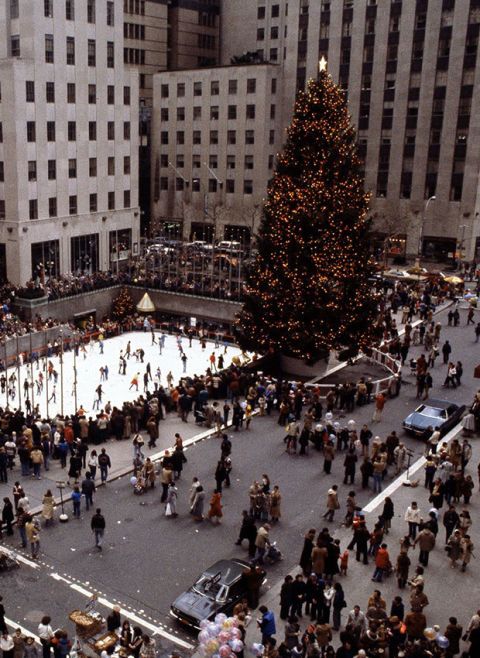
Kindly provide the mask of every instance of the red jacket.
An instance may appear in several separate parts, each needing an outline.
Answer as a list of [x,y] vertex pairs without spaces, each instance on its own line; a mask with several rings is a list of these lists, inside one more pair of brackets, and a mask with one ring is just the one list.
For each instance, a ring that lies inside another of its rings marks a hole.
[[376,566],[379,568],[386,569],[388,566],[390,562],[389,554],[387,549],[385,549],[379,548],[376,555],[375,562]]

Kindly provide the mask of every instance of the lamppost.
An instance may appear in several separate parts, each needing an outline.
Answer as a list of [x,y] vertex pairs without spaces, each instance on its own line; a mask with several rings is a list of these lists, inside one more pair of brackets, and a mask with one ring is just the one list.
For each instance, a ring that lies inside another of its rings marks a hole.
[[424,226],[427,213],[428,207],[431,201],[435,201],[437,196],[433,195],[427,199],[424,208],[421,218],[420,232],[417,251],[418,262],[419,264],[422,255],[423,247],[423,242]]
[[61,414],[63,418],[64,412],[64,379],[63,375],[64,347],[64,341],[63,328],[61,328],[59,334],[60,332],[60,338],[61,342],[60,349],[60,382],[61,410]]
[[20,365],[19,342],[19,334],[18,336],[19,326],[18,321],[15,322],[16,346],[16,354],[17,376],[17,380],[19,400],[19,410],[23,409],[22,408],[21,390],[20,373]]
[[75,414],[78,408],[77,403],[77,367],[76,362],[78,345],[77,340],[78,335],[76,330],[73,334],[73,344],[74,348],[73,353],[73,361],[74,379],[73,384],[74,404],[74,408]]

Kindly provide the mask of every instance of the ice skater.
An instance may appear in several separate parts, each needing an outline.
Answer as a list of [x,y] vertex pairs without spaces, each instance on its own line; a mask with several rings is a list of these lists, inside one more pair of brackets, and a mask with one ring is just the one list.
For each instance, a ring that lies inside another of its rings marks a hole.
[[102,400],[103,389],[101,384],[99,384],[96,389],[95,391],[96,393],[96,397],[93,404],[93,409],[97,408],[97,410],[100,410],[100,407]]
[[151,325],[151,345],[153,345],[157,343],[155,336],[155,333],[153,325]]
[[87,358],[87,352],[86,347],[84,343],[82,343],[80,347],[80,351],[81,351],[83,355],[83,359],[86,360]]
[[50,402],[52,401],[56,403],[56,386],[54,383],[52,390],[52,392],[49,398],[48,397],[48,402]]
[[146,371],[143,376],[144,388],[144,392],[148,393],[148,383],[149,381],[148,374]]
[[126,356],[127,360],[129,360],[131,355],[131,341],[129,340],[126,347]]
[[107,363],[104,367],[104,373],[105,381],[108,381],[109,371],[109,370]]
[[169,371],[166,378],[167,379],[167,383],[169,388],[172,388],[174,377],[171,371]]
[[0,378],[0,389],[2,394],[5,392],[7,381],[6,377],[3,373]]
[[122,374],[123,364],[124,359],[123,355],[123,351],[121,349],[119,357],[119,367],[118,374]]
[[135,386],[137,392],[138,390],[138,381],[140,373],[136,373],[132,379],[131,382],[129,389],[130,390]]
[[161,383],[161,371],[160,367],[157,367],[156,371],[156,375],[155,376],[158,381],[159,386]]
[[105,379],[105,371],[103,366],[99,368],[100,376],[100,381],[104,381]]
[[101,335],[100,334],[98,343],[99,345],[100,355],[103,355],[104,351],[104,345],[103,336]]
[[151,366],[149,361],[146,366],[146,372],[148,376],[149,379],[153,381],[153,378],[151,372]]
[[186,373],[187,363],[187,357],[185,353],[183,351],[181,358],[183,365],[183,373]]

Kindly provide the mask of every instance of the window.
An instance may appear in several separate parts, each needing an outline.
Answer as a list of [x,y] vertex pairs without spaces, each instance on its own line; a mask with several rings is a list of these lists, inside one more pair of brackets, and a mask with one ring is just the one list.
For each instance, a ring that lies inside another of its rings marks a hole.
[[65,3],[65,14],[66,20],[71,20],[73,21],[75,17],[74,4],[74,0],[66,0]]
[[89,84],[88,87],[88,103],[91,104],[96,104],[96,85],[94,84]]
[[168,145],[169,141],[169,135],[168,131],[161,131],[160,138],[161,144],[164,145]]
[[55,142],[56,138],[56,134],[55,123],[56,122],[50,121],[48,122],[47,123],[47,141],[50,142]]
[[268,169],[271,170],[273,169],[274,163],[274,157],[271,153],[268,157]]
[[237,106],[235,105],[229,105],[228,108],[228,113],[227,115],[229,120],[235,120],[237,117]]
[[262,27],[257,29],[257,41],[263,41],[265,38],[265,29]]
[[48,207],[49,217],[52,218],[57,216],[57,198],[55,197],[50,197],[48,200]]
[[129,106],[131,101],[131,91],[130,86],[124,86],[124,93],[123,97],[124,101],[124,105]]
[[113,191],[109,191],[108,194],[108,210],[114,210],[115,208],[115,192]]
[[209,157],[209,167],[212,169],[217,169],[218,167],[218,156],[215,154],[211,154]]
[[184,145],[185,142],[184,131],[177,131],[176,136],[176,144],[179,145]]
[[124,193],[124,204],[123,202],[124,208],[130,208],[131,206],[131,199],[130,190],[125,190]]
[[201,131],[194,130],[192,134],[192,141],[194,145],[200,145],[201,143]]
[[278,39],[278,37],[279,31],[277,26],[272,26],[270,32],[270,38],[273,40]]
[[229,80],[228,87],[228,93],[232,95],[238,94],[237,93],[238,84],[237,80]]
[[234,194],[235,192],[235,181],[232,179],[227,179],[226,182],[226,193],[230,194]]
[[193,120],[201,120],[202,108],[201,106],[194,106],[193,109]]
[[235,145],[236,143],[236,131],[234,130],[231,130],[227,131],[227,144],[231,145]]
[[194,86],[193,88],[194,92],[194,96],[201,96],[202,94],[202,83],[200,82],[194,82]]
[[89,157],[89,176],[92,177],[96,177],[97,175],[97,160],[95,157],[91,157],[90,159]]
[[245,155],[244,166],[245,169],[253,169],[254,167],[254,159],[253,155]]
[[269,131],[269,143],[270,145],[274,144],[275,140],[275,129],[274,131],[273,129]]
[[[160,112],[161,120],[161,121],[166,122],[168,122],[169,118],[169,109],[167,108],[161,108]],[[178,109],[177,111],[177,119],[178,117]]]
[[48,180],[56,180],[56,160],[52,159],[49,159],[47,163]]
[[96,141],[97,135],[97,125],[95,121],[90,121],[89,124],[89,140],[92,141]]
[[4,220],[6,216],[5,201],[2,199],[0,199],[0,220]]
[[90,212],[96,212],[97,210],[97,193],[93,193],[89,195],[89,208]]
[[210,193],[214,193],[217,192],[217,181],[215,178],[211,178],[208,182],[208,190]]
[[218,131],[216,130],[211,130],[210,133],[210,144],[213,145],[217,145],[218,143]]
[[10,0],[10,19],[15,19],[19,17],[19,0]]
[[425,29],[426,27],[426,13],[420,13],[416,15],[415,25],[415,29]]
[[26,102],[35,102],[35,85],[34,81],[26,81]]
[[1,121],[0,122],[0,143],[3,143],[3,125]]
[[252,194],[253,192],[253,181],[251,180],[246,180],[248,179],[244,180],[244,188],[243,190],[244,194]]
[[115,101],[115,89],[113,85],[108,85],[107,88],[107,102],[109,105],[113,105]]
[[279,17],[279,5],[277,4],[273,5],[272,4],[271,13],[272,18],[276,18]]
[[29,219],[32,220],[38,219],[38,204],[37,199],[30,199],[29,202]]
[[193,154],[192,157],[192,168],[195,169],[199,169],[201,166],[201,156],[198,154]]
[[278,49],[276,48],[271,48],[270,50],[269,57],[270,61],[275,62],[273,61],[277,61],[278,57]]
[[107,67],[110,68],[114,68],[114,42],[107,42]]
[[11,37],[10,44],[11,56],[14,57],[20,57],[21,52],[20,45],[20,36],[18,35],[12,35]]
[[234,154],[229,154],[228,156],[227,154],[226,166],[227,164],[227,169],[235,169],[236,165],[236,158]]
[[37,179],[37,165],[36,161],[28,161],[28,181],[36,181]]
[[123,131],[124,140],[128,141],[129,140],[130,140],[131,131],[130,126],[131,126],[130,122],[124,122]]
[[66,61],[67,65],[75,65],[75,41],[74,37],[67,37],[66,40]]
[[[163,190],[168,190],[168,177],[160,177],[160,189]],[[193,185],[192,186],[193,188]]]
[[254,144],[255,141],[254,136],[254,130],[246,130],[245,133],[245,144],[250,145],[250,144]]
[[108,140],[114,140],[115,138],[115,124],[112,120],[107,123],[107,136]]
[[76,159],[73,158],[68,160],[68,177],[73,179],[77,177],[77,163]]
[[177,83],[177,97],[184,97],[185,95],[185,83]]
[[112,0],[108,0],[107,3],[107,14],[106,21],[108,26],[114,26],[114,3]]
[[27,141],[30,142],[35,142],[36,140],[36,127],[35,122],[31,121],[29,121],[26,126],[27,132]]
[[219,95],[219,81],[211,81],[211,86],[210,84],[211,90],[210,92],[212,96],[217,95]]
[[266,10],[267,9],[263,6],[257,8],[257,19],[261,20],[265,18]]
[[93,24],[94,24],[96,19],[95,16],[95,0],[87,0],[87,22]]
[[169,85],[167,84],[161,84],[161,97],[164,98],[168,98],[169,96]]
[[184,168],[185,164],[184,163],[184,154],[177,154],[176,159],[176,167],[179,168]]
[[246,108],[246,118],[249,119],[255,119],[255,105],[247,105]]
[[67,125],[68,139],[68,141],[76,141],[76,122],[72,121],[69,121]]
[[78,211],[77,197],[76,195],[73,195],[69,196],[69,214],[72,215],[76,215]]
[[54,42],[53,35],[49,34],[45,35],[45,62],[48,63],[53,63],[54,61]]
[[276,94],[277,86],[277,80],[276,78],[272,78],[271,83],[271,95]]
[[123,172],[125,175],[129,175],[130,173],[131,164],[130,163],[130,156],[124,156],[123,163]]
[[95,40],[89,38],[88,43],[88,66],[93,67],[97,66],[96,65],[96,44]]
[[75,103],[76,101],[76,87],[75,83],[67,83],[67,102],[70,103]]
[[219,118],[219,107],[217,106],[211,106],[210,109],[210,120],[218,120]]
[[[184,121],[185,119],[185,108],[183,107],[177,107],[177,121]],[[167,108],[161,108],[164,109],[169,109]]]
[[53,0],[44,0],[44,16],[47,17],[53,17]]
[[254,78],[249,78],[251,79],[247,79],[247,92],[248,94],[257,92],[256,91],[256,79]]

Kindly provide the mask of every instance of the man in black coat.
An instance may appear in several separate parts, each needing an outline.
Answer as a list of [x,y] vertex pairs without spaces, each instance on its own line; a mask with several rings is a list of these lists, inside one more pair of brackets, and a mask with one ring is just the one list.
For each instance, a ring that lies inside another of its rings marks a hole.
[[247,510],[242,510],[242,524],[240,530],[239,536],[235,544],[240,546],[244,539],[247,539],[249,543],[249,556],[254,558],[255,554],[255,541],[257,533],[257,528],[255,524],[254,520],[249,514]]

